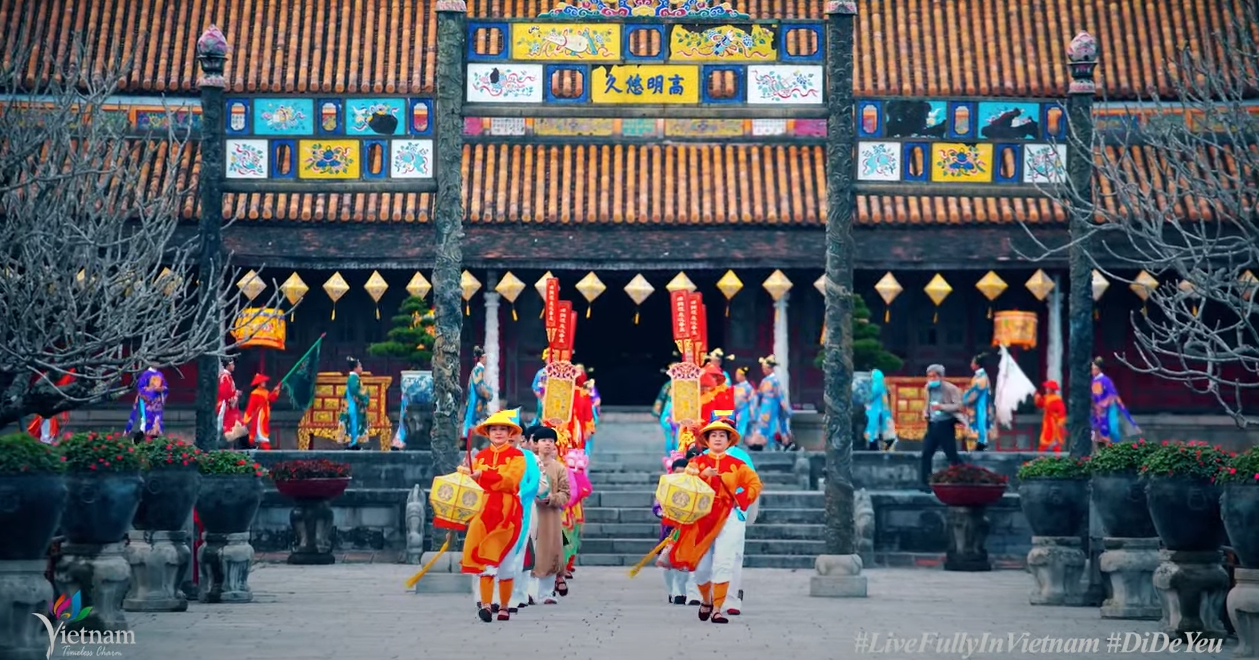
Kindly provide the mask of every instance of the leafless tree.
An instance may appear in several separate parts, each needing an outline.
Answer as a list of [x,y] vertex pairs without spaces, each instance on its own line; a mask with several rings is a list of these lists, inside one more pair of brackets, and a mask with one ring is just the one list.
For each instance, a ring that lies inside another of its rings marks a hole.
[[[1259,275],[1259,145],[1259,106],[1259,25],[1255,2],[1230,0],[1222,3],[1231,20],[1210,39],[1190,41],[1173,53],[1134,100],[1101,104],[1125,109],[1120,122],[1098,113],[1092,144],[1082,144],[1077,135],[1067,141],[1068,149],[1086,149],[1094,154],[1095,170],[1090,208],[1096,223],[1084,240],[1095,268],[1113,285],[1135,285],[1149,296],[1142,311],[1131,316],[1136,353],[1115,355],[1121,363],[1137,372],[1184,383],[1190,390],[1211,395],[1241,427],[1259,420],[1255,407],[1245,405],[1259,388],[1259,296],[1255,293]],[[1078,198],[1070,184],[1044,190],[1066,206]],[[1143,270],[1159,283],[1151,289],[1136,281]],[[1042,247],[1046,254],[1065,251],[1068,246]]]
[[[222,283],[197,282],[195,243],[175,240],[177,225],[194,210],[193,151],[189,146],[188,113],[171,104],[149,133],[138,135],[110,103],[133,63],[117,50],[102,58],[94,56],[77,37],[71,45],[31,43],[25,34],[0,36],[0,224],[0,428],[30,414],[48,416],[118,394],[126,376],[148,368],[184,365],[200,355],[225,352],[222,320],[238,313],[239,297],[232,288],[233,272]],[[202,295],[199,286],[214,286],[213,295]],[[66,374],[74,377],[68,385],[57,385]]]

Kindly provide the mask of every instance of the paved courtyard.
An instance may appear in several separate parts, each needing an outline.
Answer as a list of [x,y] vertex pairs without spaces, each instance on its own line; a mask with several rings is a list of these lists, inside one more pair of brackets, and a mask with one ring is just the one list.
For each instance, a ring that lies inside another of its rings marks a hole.
[[[578,570],[569,596],[556,606],[526,607],[511,622],[484,624],[477,619],[471,595],[415,595],[402,586],[415,567],[383,564],[358,564],[315,567],[257,564],[251,579],[256,602],[240,605],[191,605],[189,612],[177,614],[127,613],[135,633],[135,646],[123,649],[124,658],[200,660],[268,660],[303,659],[388,660],[498,658],[517,660],[578,660],[687,658],[827,660],[873,654],[890,658],[961,658],[962,652],[924,652],[859,650],[856,641],[861,632],[871,644],[882,645],[872,636],[920,639],[924,632],[950,638],[957,632],[1006,640],[1010,636],[1098,639],[1099,653],[1032,653],[1033,649],[973,654],[977,657],[1006,658],[1023,654],[1049,658],[1098,657],[1121,654],[1118,650],[1107,653],[1107,637],[1113,633],[1153,633],[1154,622],[1102,621],[1095,609],[1030,607],[1026,597],[1031,577],[1015,570],[975,575],[911,569],[879,569],[868,571],[870,598],[855,601],[807,598],[809,571],[758,569],[745,572],[745,613],[724,627],[697,621],[694,608],[666,604],[659,571],[647,569],[632,581],[623,569],[586,567]],[[1234,643],[1228,642],[1221,654],[1190,654],[1202,658],[1231,658]],[[1135,652],[1126,655],[1148,658],[1185,654]]]

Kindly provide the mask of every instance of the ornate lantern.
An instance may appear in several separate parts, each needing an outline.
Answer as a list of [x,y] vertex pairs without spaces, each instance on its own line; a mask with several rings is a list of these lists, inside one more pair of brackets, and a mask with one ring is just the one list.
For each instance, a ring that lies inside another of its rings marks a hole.
[[792,288],[793,284],[785,275],[781,270],[775,270],[762,284],[763,288],[769,293],[775,302],[779,301]]
[[641,273],[635,276],[624,288],[625,293],[632,299],[636,306],[634,321],[635,325],[639,323],[639,307],[655,290]]
[[725,314],[728,318],[730,309],[730,301],[743,287],[743,283],[732,270],[728,270],[717,283],[717,287],[727,299]]
[[237,287],[246,297],[251,302],[266,289],[266,284],[258,275],[254,270],[249,270],[237,283]]
[[1252,271],[1246,270],[1239,278],[1239,288],[1241,296],[1244,300],[1249,302],[1252,298],[1257,288],[1259,288],[1259,280]]
[[461,273],[460,285],[462,292],[462,296],[465,301],[465,314],[470,314],[470,307],[469,302],[473,296],[481,287],[481,282],[466,270]]
[[375,311],[375,315],[378,320],[380,319],[379,302],[388,288],[388,285],[378,271],[373,271],[364,287],[374,301],[376,307]]
[[[309,288],[296,272],[293,272],[285,282],[280,286],[280,290],[291,305],[295,307],[309,290]],[[290,314],[293,314],[291,309]]]
[[1146,302],[1159,283],[1155,278],[1146,271],[1142,270],[1130,285],[1130,289],[1143,301],[1142,311],[1143,315],[1147,313]]
[[546,307],[545,303],[547,299],[547,281],[554,278],[551,272],[547,271],[535,282],[534,287],[544,302],[543,309],[538,318],[544,318],[546,311]]
[[1053,289],[1055,285],[1050,277],[1042,270],[1037,270],[1029,279],[1025,284],[1026,288],[1040,301],[1044,301]]
[[333,302],[333,307],[331,319],[335,321],[336,311],[336,305],[339,300],[349,289],[349,285],[338,271],[325,282],[323,286],[324,290]]
[[988,317],[992,319],[993,313],[991,304],[995,299],[1001,295],[1008,286],[1006,282],[993,271],[989,271],[983,278],[977,282],[976,287],[990,302],[988,313]]
[[945,279],[938,272],[924,288],[924,290],[930,298],[936,307],[937,311],[933,314],[933,323],[938,321],[938,307],[947,297],[951,293],[952,289]]
[[514,305],[519,295],[525,287],[524,283],[508,270],[496,286],[495,291],[505,298],[512,305],[512,320],[517,322],[518,318]]
[[231,333],[241,347],[261,347],[285,350],[286,326],[285,311],[274,308],[250,308],[241,309],[234,321]]
[[1035,312],[1013,311],[1001,311],[994,314],[993,346],[1015,346],[1034,350],[1037,344],[1038,330],[1038,317]]
[[592,270],[576,284],[576,289],[587,300],[588,306],[586,314],[586,318],[590,318],[592,302],[606,290],[606,286],[597,276]]
[[885,309],[884,322],[890,321],[890,305],[893,301],[903,290],[903,288],[891,272],[887,272],[875,286],[875,290],[878,292],[885,303]]
[[484,508],[486,497],[485,492],[471,477],[460,472],[456,472],[433,478],[429,498],[434,514],[434,527],[460,531],[466,529],[468,523]]
[[157,279],[157,282],[163,295],[170,297],[174,296],[179,287],[183,284],[182,277],[175,273],[169,268],[163,268]]
[[663,518],[681,525],[693,524],[711,511],[715,493],[709,485],[693,474],[683,473],[664,475],[660,477],[655,495],[663,511]]
[[425,298],[432,287],[428,280],[417,270],[413,275],[406,287],[406,291],[411,295],[421,299]]
[[[1111,283],[1095,268],[1092,272],[1091,285],[1093,301],[1097,302]],[[1094,318],[1099,318],[1099,310],[1094,305]]]
[[694,292],[697,288],[685,274],[684,272],[679,272],[666,286],[666,291],[673,292],[679,290],[684,290],[690,292]]

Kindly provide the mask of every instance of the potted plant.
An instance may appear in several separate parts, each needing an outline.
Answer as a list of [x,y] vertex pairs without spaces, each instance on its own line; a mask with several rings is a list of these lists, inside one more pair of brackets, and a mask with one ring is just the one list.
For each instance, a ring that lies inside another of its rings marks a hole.
[[1157,536],[1147,505],[1143,480],[1140,469],[1145,460],[1156,449],[1155,445],[1140,440],[1135,442],[1115,443],[1099,447],[1087,463],[1090,479],[1090,497],[1096,509],[1106,536],[1114,538],[1151,538]]
[[198,456],[196,461],[202,480],[195,507],[197,517],[204,529],[203,542],[198,551],[199,601],[208,603],[229,602],[250,602],[253,594],[247,582],[253,556],[249,531],[262,499],[261,478],[267,473],[247,452],[222,450],[208,452]]
[[1077,537],[1088,515],[1088,471],[1087,460],[1061,456],[1045,456],[1023,464],[1018,471],[1020,505],[1034,536],[1051,537]]
[[401,399],[398,430],[395,448],[428,449],[428,433],[426,427],[431,421],[431,408],[433,392],[433,372],[424,369],[431,363],[434,339],[433,328],[435,320],[432,311],[422,297],[410,296],[401,301],[397,314],[390,318],[393,326],[388,332],[384,342],[369,344],[368,353],[373,356],[397,358],[403,360],[408,368],[400,373]]
[[49,544],[61,520],[67,496],[64,474],[66,466],[65,460],[52,446],[44,444],[25,434],[13,434],[0,437],[0,504],[0,529],[5,530],[0,536],[0,561],[44,560],[47,556]]
[[196,459],[202,452],[189,442],[178,438],[157,436],[137,444],[144,471],[145,483],[141,500],[134,521],[134,527],[139,530],[160,531],[181,530],[188,519],[196,501],[201,479]]
[[1204,442],[1174,443],[1165,442],[1147,457],[1140,470],[1147,478],[1146,485],[1147,503],[1155,529],[1165,549],[1172,551],[1204,551],[1217,550],[1224,542],[1224,530],[1220,515],[1220,490],[1214,481],[1228,457],[1227,453]]
[[351,480],[351,465],[323,459],[299,460],[274,463],[269,471],[279,493],[297,501],[290,515],[294,543],[287,563],[294,564],[331,564],[336,562],[332,552],[335,531],[330,501],[341,495]]
[[959,464],[940,470],[930,476],[931,488],[936,496],[943,504],[953,507],[984,507],[1000,500],[1007,488],[1008,477],[979,466],[968,464]]
[[74,434],[60,444],[67,468],[68,503],[62,519],[62,530],[69,543],[103,545],[122,541],[131,525],[139,504],[143,482],[140,475],[142,460],[130,438],[120,433],[105,434],[94,431]]
[[1235,552],[1242,567],[1249,569],[1259,569],[1259,448],[1252,448],[1243,453],[1232,456],[1226,461],[1216,479],[1223,492],[1221,499],[1221,513],[1230,543]]

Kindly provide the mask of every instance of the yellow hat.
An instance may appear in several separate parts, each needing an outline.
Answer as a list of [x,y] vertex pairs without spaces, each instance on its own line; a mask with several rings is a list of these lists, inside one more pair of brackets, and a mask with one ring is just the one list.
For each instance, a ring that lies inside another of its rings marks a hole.
[[701,430],[699,434],[706,445],[707,441],[707,436],[711,431],[718,430],[723,430],[727,432],[730,438],[730,445],[734,445],[738,443],[740,439],[740,433],[724,419],[718,419],[711,422]]
[[513,429],[514,434],[520,434],[522,430],[521,426],[516,422],[512,411],[506,410],[502,410],[492,414],[483,422],[472,429],[472,433],[487,437],[490,426],[504,426]]

